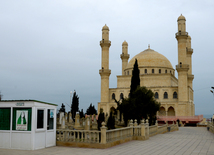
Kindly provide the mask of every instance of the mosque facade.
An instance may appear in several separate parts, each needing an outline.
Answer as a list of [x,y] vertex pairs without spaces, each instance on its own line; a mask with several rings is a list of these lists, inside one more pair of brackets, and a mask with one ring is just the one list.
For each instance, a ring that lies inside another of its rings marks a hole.
[[[178,31],[175,35],[178,45],[178,63],[175,69],[167,58],[149,47],[145,50],[136,55],[129,61],[128,44],[125,40],[122,44],[122,52],[120,56],[122,63],[122,75],[117,76],[117,88],[109,88],[109,78],[111,71],[109,68],[109,49],[111,45],[111,41],[109,39],[109,28],[105,25],[102,29],[102,40],[100,41],[100,45],[102,50],[102,54],[101,59],[102,59],[101,66],[99,73],[101,77],[101,100],[98,104],[98,112],[101,107],[105,113],[109,113],[111,108],[116,108],[117,104],[114,99],[119,100],[129,96],[130,90],[131,80],[133,67],[136,59],[137,59],[140,72],[140,86],[144,86],[150,89],[154,92],[154,97],[161,105],[159,112],[156,114],[159,116],[195,116],[195,109],[193,97],[193,82],[194,76],[192,73],[192,56],[193,50],[191,47],[191,38],[186,31],[186,20],[182,14],[177,20],[178,27]],[[178,78],[175,77],[175,70],[178,74]]]

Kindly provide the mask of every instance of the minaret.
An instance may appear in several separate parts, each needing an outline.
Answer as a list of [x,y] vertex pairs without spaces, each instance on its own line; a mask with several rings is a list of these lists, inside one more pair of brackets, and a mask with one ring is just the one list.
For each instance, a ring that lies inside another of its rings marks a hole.
[[188,75],[188,86],[192,89],[193,89],[192,82],[194,78],[194,75],[192,75],[192,57],[193,49],[191,47],[191,38],[188,34],[187,43],[187,62],[189,66]]
[[128,44],[125,40],[122,44],[122,55],[121,53],[120,57],[122,61],[122,75],[126,75],[125,74],[124,70],[126,69],[128,62],[129,57],[128,50]]
[[[178,42],[178,65],[176,65],[176,69],[178,73],[178,104],[186,104],[188,100],[188,93],[187,89],[188,83],[187,79],[188,75],[189,66],[187,62],[187,42],[188,34],[186,31],[186,23],[185,25],[186,20],[184,16],[181,15],[178,19],[177,21],[178,23],[178,31],[176,34],[176,38]],[[187,113],[185,111],[185,109],[180,109],[180,115],[187,115]]]
[[[102,53],[101,60],[102,58],[101,66],[101,70],[100,68],[99,73],[101,77],[101,103],[102,105],[106,105],[107,106],[103,109],[105,113],[108,112],[109,106],[108,108],[109,98],[109,77],[111,73],[111,70],[109,70],[109,47],[111,46],[111,42],[109,40],[109,30],[108,26],[104,25],[102,29],[102,40],[100,41],[100,45],[102,49]],[[98,111],[100,110],[99,108]]]

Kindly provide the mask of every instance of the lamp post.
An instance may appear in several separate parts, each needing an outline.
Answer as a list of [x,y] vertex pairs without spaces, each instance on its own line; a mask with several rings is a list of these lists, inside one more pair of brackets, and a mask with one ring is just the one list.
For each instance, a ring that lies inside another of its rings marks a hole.
[[71,103],[72,91],[70,91],[70,106],[71,104]]
[[[212,90],[209,91],[213,94],[213,98],[214,96],[214,87],[211,87]],[[213,123],[213,118],[211,118],[211,122]]]

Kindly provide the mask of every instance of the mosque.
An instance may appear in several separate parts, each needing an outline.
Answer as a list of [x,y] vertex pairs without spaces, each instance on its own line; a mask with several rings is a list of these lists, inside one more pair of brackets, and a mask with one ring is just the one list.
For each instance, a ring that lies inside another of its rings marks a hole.
[[[119,100],[129,96],[131,83],[132,71],[136,59],[137,59],[140,72],[140,86],[145,86],[150,89],[154,92],[154,97],[157,101],[161,103],[161,107],[157,115],[160,116],[189,116],[195,116],[195,109],[193,97],[193,82],[194,76],[192,73],[192,56],[193,50],[191,47],[191,38],[186,31],[186,19],[182,14],[177,20],[178,28],[178,32],[174,35],[178,43],[178,63],[175,69],[173,67],[169,60],[163,55],[149,48],[145,50],[136,55],[128,62],[129,58],[128,49],[128,44],[125,40],[122,44],[122,52],[120,56],[122,63],[122,75],[117,75],[117,88],[109,88],[109,78],[111,71],[109,68],[109,49],[111,45],[111,41],[109,39],[109,29],[107,25],[103,26],[102,31],[102,40],[100,41],[100,45],[102,49],[102,53],[101,60],[102,58],[101,67],[99,73],[101,77],[101,100],[98,104],[98,111],[101,107],[105,113],[109,113],[111,108],[116,108],[117,105],[114,99]],[[176,70],[178,74],[178,78],[175,77],[175,70]]]

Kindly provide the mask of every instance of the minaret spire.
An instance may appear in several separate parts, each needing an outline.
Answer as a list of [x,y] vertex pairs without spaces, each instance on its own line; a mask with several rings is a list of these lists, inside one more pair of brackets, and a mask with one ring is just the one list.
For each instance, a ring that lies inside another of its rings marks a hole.
[[190,68],[190,64],[187,56],[188,54],[188,34],[186,31],[186,21],[185,17],[181,14],[178,19],[177,21],[178,23],[178,31],[176,34],[176,38],[178,42],[178,65],[176,65],[176,69],[178,73],[178,104],[183,105],[183,107],[181,106],[180,105],[178,109],[180,117],[181,116],[192,116],[194,115],[192,103],[193,103],[193,95],[192,88],[189,88],[188,79],[189,79],[188,74]]
[[129,55],[128,52],[128,44],[125,40],[122,44],[122,54],[120,55],[122,62],[122,75],[125,75],[125,71],[124,71],[126,68],[128,64]]
[[[100,68],[99,73],[101,77],[101,101],[102,102],[98,103],[98,110],[99,112],[100,108],[103,108],[104,112],[107,113],[108,113],[109,109],[109,77],[111,73],[111,70],[109,68],[109,49],[111,45],[111,41],[109,41],[109,29],[107,25],[105,24],[102,29],[102,40],[100,41],[100,45],[102,49],[102,55],[101,60],[102,58],[101,66],[101,70]],[[103,102],[106,105],[101,106]]]

